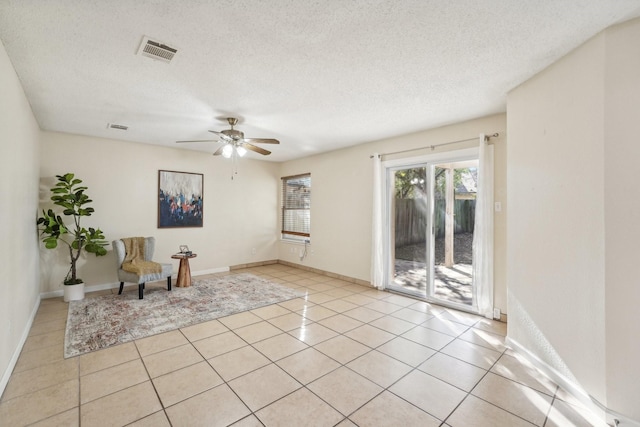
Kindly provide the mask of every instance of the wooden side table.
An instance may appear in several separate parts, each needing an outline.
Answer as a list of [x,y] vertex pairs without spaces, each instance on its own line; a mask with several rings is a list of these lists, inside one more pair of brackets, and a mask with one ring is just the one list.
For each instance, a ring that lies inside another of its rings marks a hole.
[[194,258],[198,255],[197,254],[185,255],[180,254],[176,254],[171,256],[172,259],[178,259],[180,260],[178,273],[176,287],[191,287],[191,275],[190,270],[189,259]]

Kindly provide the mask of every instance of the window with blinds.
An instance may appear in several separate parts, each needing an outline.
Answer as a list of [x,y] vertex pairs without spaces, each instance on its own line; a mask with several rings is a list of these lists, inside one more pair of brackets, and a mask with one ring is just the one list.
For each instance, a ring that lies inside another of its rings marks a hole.
[[311,174],[303,174],[301,175],[291,176],[282,178],[282,238],[286,239],[303,240],[310,237],[311,195]]

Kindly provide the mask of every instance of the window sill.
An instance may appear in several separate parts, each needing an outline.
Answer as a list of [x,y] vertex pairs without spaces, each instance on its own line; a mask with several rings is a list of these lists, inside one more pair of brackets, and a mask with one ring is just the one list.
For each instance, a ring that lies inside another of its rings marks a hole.
[[[290,239],[280,238],[280,242],[282,243],[294,245],[305,245],[306,242],[303,240],[294,240]],[[311,244],[310,240],[307,244]]]

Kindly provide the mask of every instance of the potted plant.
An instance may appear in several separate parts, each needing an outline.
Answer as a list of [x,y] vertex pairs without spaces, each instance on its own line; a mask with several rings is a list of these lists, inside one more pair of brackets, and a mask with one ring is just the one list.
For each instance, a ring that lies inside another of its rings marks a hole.
[[87,205],[93,201],[85,193],[87,187],[79,185],[83,182],[72,173],[67,173],[63,175],[56,175],[58,183],[49,190],[53,193],[51,199],[55,205],[63,209],[62,214],[73,219],[73,224],[67,227],[63,218],[51,209],[43,210],[43,215],[36,220],[40,231],[42,240],[47,249],[55,249],[60,241],[68,247],[70,259],[70,269],[64,280],[64,301],[84,299],[84,283],[77,275],[77,262],[83,250],[96,256],[106,255],[106,248],[107,242],[101,230],[92,228],[87,229],[81,226],[81,218],[92,214],[95,210]]

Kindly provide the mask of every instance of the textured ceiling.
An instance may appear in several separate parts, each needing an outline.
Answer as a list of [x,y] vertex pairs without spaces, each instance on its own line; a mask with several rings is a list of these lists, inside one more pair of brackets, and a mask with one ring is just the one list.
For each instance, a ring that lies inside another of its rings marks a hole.
[[[224,116],[240,117],[238,128],[248,137],[279,138],[281,146],[263,146],[274,153],[268,159],[281,161],[505,111],[506,93],[606,27],[640,15],[640,0],[377,0],[361,1],[337,0],[220,0],[216,1],[138,0],[0,0],[0,36],[42,129],[214,152],[219,143],[175,144],[176,140],[209,139],[208,129],[228,129]],[[136,55],[144,35],[178,49],[175,59],[169,64]],[[107,122],[129,126],[129,131],[107,129]]]

